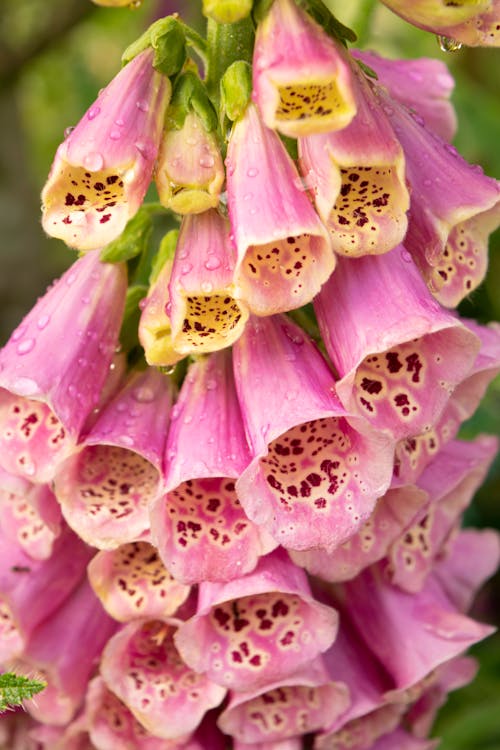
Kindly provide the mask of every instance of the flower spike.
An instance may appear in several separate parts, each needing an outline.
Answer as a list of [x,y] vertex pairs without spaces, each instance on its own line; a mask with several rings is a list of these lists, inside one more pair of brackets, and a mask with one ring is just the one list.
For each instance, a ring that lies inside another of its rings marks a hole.
[[164,114],[171,92],[170,81],[152,68],[153,50],[145,50],[126,65],[102,92],[83,118],[58,148],[47,182],[42,192],[43,212],[42,224],[47,234],[64,240],[70,246],[83,251],[102,247],[120,235],[127,222],[139,209],[148,188],[158,150]]
[[405,163],[403,151],[385,114],[377,104],[370,85],[361,71],[354,66],[353,77],[356,82],[358,107],[356,115],[343,130],[299,138],[299,152],[302,169],[307,184],[312,188],[318,212],[330,231],[333,248],[339,254],[354,256],[385,253],[403,240],[407,227],[406,213],[410,203],[408,190],[405,183]]
[[302,188],[301,180],[293,163],[277,135],[262,124],[255,105],[249,104],[242,118],[235,123],[229,142],[226,164],[227,172],[228,210],[237,250],[237,258],[234,280],[237,297],[243,299],[253,313],[263,316],[296,308],[312,300],[334,269],[335,261],[328,232],[315,212]]
[[353,91],[352,73],[347,58],[347,54],[339,42],[335,41],[292,0],[275,0],[265,18],[257,29],[253,61],[253,98],[258,106],[266,126],[291,137],[295,137],[341,129],[350,122],[356,111],[356,100]]

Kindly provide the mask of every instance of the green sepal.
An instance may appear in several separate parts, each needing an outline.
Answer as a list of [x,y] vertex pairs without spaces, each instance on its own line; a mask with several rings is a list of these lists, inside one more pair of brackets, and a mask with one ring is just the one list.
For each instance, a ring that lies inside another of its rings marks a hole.
[[205,86],[195,71],[187,70],[177,78],[168,110],[166,120],[166,129],[177,130],[182,129],[187,114],[193,112],[199,117],[206,131],[211,132],[217,129],[217,116],[208,96]]
[[131,351],[133,348],[139,345],[138,334],[138,329],[141,312],[139,305],[140,301],[147,296],[148,290],[148,286],[141,284],[137,284],[129,287],[126,294],[124,315],[120,332],[120,341],[122,349],[127,352]]
[[130,260],[143,252],[149,243],[153,229],[153,222],[151,213],[147,203],[139,209],[139,210],[128,222],[121,235],[106,246],[102,252],[100,258],[101,262],[121,262]]
[[202,11],[206,18],[210,18],[218,23],[229,24],[237,22],[248,17],[252,9],[253,0],[203,0],[202,5]]
[[354,43],[357,39],[356,33],[351,29],[343,24],[334,16],[326,5],[320,0],[299,0],[299,4],[305,9],[318,24],[322,26],[327,33],[345,46],[347,46],[347,42]]
[[179,234],[179,230],[173,229],[166,233],[162,239],[157,253],[152,262],[151,271],[149,279],[149,283],[154,284],[166,262],[174,258]]
[[361,69],[367,76],[376,80],[378,80],[378,74],[372,68],[367,65],[362,61],[358,59],[355,60],[355,61]]
[[252,75],[251,66],[246,62],[242,60],[238,60],[230,65],[226,70],[221,79],[220,85],[221,107],[226,116],[233,122],[243,115],[248,105],[252,91]]
[[36,694],[40,692],[46,687],[47,683],[41,680],[31,679],[23,675],[17,675],[11,672],[0,674],[0,711],[5,711],[13,707],[21,705],[24,700],[30,699]]
[[154,50],[153,68],[159,72],[169,77],[177,74],[182,68],[186,59],[186,38],[182,23],[172,16],[168,16],[157,21],[148,28],[144,34],[127,47],[122,56],[122,61],[124,65],[150,46]]

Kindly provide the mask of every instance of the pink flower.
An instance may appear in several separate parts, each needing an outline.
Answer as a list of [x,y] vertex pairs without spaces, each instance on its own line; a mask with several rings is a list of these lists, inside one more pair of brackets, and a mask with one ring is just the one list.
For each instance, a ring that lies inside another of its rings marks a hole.
[[126,272],[122,264],[101,264],[97,253],[92,253],[80,259],[50,288],[23,320],[0,353],[0,463],[5,470],[40,483],[52,480],[57,466],[73,452],[86,420],[97,405],[111,365],[123,313],[126,287]]
[[53,493],[48,485],[32,485],[27,481],[25,487],[13,492],[8,489],[0,488],[0,527],[7,538],[16,543],[31,557],[38,560],[44,560],[51,556],[55,539],[61,534],[62,518],[59,505]]
[[158,151],[164,115],[170,96],[171,88],[170,81],[152,68],[153,50],[147,49],[125,66],[101,93],[82,119],[58,148],[47,182],[42,192],[43,212],[42,224],[47,234],[64,240],[69,246],[82,250],[90,250],[104,246],[120,235],[127,222],[140,207],[151,179],[154,164]]
[[250,104],[242,118],[235,123],[228,145],[227,160],[227,177],[228,209],[237,252],[234,280],[237,297],[243,300],[253,313],[262,316],[299,307],[312,299],[334,269],[335,261],[328,233],[310,203],[302,188],[301,180],[292,161],[278,136],[262,124],[255,107]]
[[253,61],[253,97],[268,128],[275,129],[290,137],[340,129],[348,124],[356,112],[356,102],[353,90],[352,76],[346,53],[340,44],[327,35],[325,31],[291,0],[275,0],[266,16],[257,29]]

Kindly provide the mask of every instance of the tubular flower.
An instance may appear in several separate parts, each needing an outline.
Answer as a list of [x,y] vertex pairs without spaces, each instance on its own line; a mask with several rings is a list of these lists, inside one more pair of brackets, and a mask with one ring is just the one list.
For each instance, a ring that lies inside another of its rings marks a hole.
[[107,244],[120,235],[127,222],[140,207],[151,179],[154,164],[158,151],[164,113],[170,97],[171,88],[170,81],[152,68],[152,50],[145,50],[126,65],[102,92],[83,118],[58,148],[47,182],[42,192],[43,212],[42,224],[47,234],[64,240],[69,246],[82,250],[91,250]]
[[428,58],[390,60],[373,52],[353,50],[353,57],[367,65],[377,74],[377,82],[387,89],[390,96],[423,119],[426,126],[444,140],[450,142],[457,131],[457,117],[450,99],[455,83],[446,66],[442,61]]
[[163,488],[162,463],[170,409],[173,395],[170,381],[156,370],[149,368],[145,371],[133,373],[116,396],[108,404],[78,450],[61,467],[54,480],[54,491],[61,505],[63,514],[70,526],[87,542],[102,549],[113,549],[124,543],[137,540],[149,530],[147,506]]
[[167,311],[171,324],[172,347],[182,355],[208,353],[229,346],[240,336],[248,316],[246,305],[235,298],[233,279],[235,256],[229,237],[229,225],[214,208],[204,213],[185,217],[182,224],[169,283],[169,300]]
[[255,107],[249,104],[243,117],[235,123],[228,145],[227,160],[227,176],[228,210],[237,250],[237,257],[234,279],[237,297],[243,299],[253,313],[263,316],[296,308],[312,300],[334,269],[335,259],[328,234],[301,187],[300,178],[293,163],[277,135],[262,124]]
[[195,112],[188,112],[180,129],[166,129],[163,133],[155,176],[156,183],[160,199],[163,205],[180,214],[197,214],[218,206],[221,189],[225,178],[223,163],[215,133],[206,130],[202,119]]
[[235,481],[251,460],[234,384],[231,355],[227,352],[219,352],[191,365],[174,409],[166,447],[166,494],[151,503],[151,525],[152,535],[165,565],[176,579],[185,583],[232,580],[236,570],[241,576],[255,569],[259,556],[272,550],[277,544],[266,532],[252,523],[244,513],[235,489]]
[[253,572],[226,583],[200,583],[197,613],[180,626],[174,639],[182,657],[195,671],[205,673],[212,681],[236,691],[253,691],[287,678],[328,648],[336,637],[338,620],[336,610],[313,599],[304,571],[292,564],[284,550],[278,550],[261,559]]
[[38,560],[45,560],[51,556],[55,539],[60,535],[62,518],[59,505],[53,493],[48,485],[35,485],[25,482],[25,486],[13,491],[4,487],[0,487],[0,527],[4,535],[10,540],[15,542],[32,558]]
[[325,345],[341,379],[337,382],[337,392],[346,409],[363,415],[379,429],[389,431],[397,440],[430,430],[444,408],[452,390],[471,371],[480,343],[476,336],[453,315],[439,306],[432,298],[406,250],[401,246],[384,255],[340,260],[336,271],[315,300],[315,308]]
[[116,549],[97,553],[88,566],[88,575],[90,584],[106,610],[116,621],[125,622],[140,618],[164,618],[174,614],[179,607],[188,597],[190,588],[172,578],[161,562],[157,549],[145,540],[122,545]]
[[324,548],[333,549],[352,535],[373,511],[376,500],[387,488],[392,470],[393,440],[370,428],[363,418],[351,416],[341,405],[336,395],[334,380],[326,363],[302,330],[281,315],[262,319],[251,318],[243,335],[233,348],[235,380],[253,458],[236,483],[236,492],[246,513],[255,523],[264,525],[277,542],[292,549]]
[[443,0],[418,0],[417,2],[405,0],[381,0],[385,5],[409,22],[423,29],[451,39],[454,42],[462,43],[471,46],[500,46],[500,3],[496,0],[462,0],[450,3]]
[[220,716],[218,722],[223,731],[241,742],[252,744],[277,742],[326,728],[335,718],[343,713],[349,704],[349,694],[345,684],[331,682],[320,656],[306,667],[299,670],[293,675],[274,684],[267,685],[265,689],[231,694],[229,703]]
[[152,366],[172,366],[182,359],[183,355],[174,348],[171,332],[171,323],[166,311],[169,305],[169,295],[168,288],[172,267],[172,261],[167,259],[156,278],[151,283],[147,296],[140,302],[141,313],[138,330],[138,337],[144,352],[147,363]]
[[43,483],[51,480],[59,463],[73,452],[86,420],[97,405],[111,365],[124,307],[126,284],[125,268],[120,264],[101,264],[96,253],[92,253],[80,259],[50,288],[23,320],[0,353],[0,465],[11,474],[23,476],[33,482]]
[[258,25],[253,60],[253,98],[258,106],[266,126],[291,137],[295,137],[341,129],[349,123],[356,112],[356,100],[353,90],[352,75],[345,50],[291,0],[275,0],[264,20]]
[[126,625],[110,639],[104,651],[101,663],[101,674],[107,686],[129,709],[142,726],[156,736],[169,740],[185,741],[190,733],[195,730],[207,710],[220,704],[227,690],[213,682],[205,675],[197,674],[184,663],[176,648],[173,638],[178,623],[159,620],[143,620]]
[[483,280],[487,264],[487,238],[500,222],[500,186],[497,181],[484,175],[480,168],[470,165],[461,158],[455,148],[425,128],[421,119],[387,97],[378,89],[380,104],[389,118],[405,153],[407,176],[411,192],[411,202],[408,231],[404,243],[412,255],[434,296],[445,306],[455,306]]
[[357,81],[356,91],[358,104],[357,112],[350,124],[341,130],[299,139],[299,152],[303,174],[307,183],[312,189],[317,210],[330,231],[333,248],[339,254],[355,256],[388,252],[403,240],[407,227],[406,212],[411,204],[405,181],[405,165],[403,151],[384,112],[377,107],[371,88],[360,70],[352,75]]

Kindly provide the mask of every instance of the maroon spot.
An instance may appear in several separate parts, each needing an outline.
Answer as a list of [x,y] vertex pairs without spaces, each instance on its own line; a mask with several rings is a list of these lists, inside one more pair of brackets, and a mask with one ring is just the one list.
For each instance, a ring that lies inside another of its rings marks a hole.
[[270,486],[279,491],[283,490],[282,489],[282,485],[273,475],[269,474],[266,478],[267,481]]
[[260,655],[254,655],[249,661],[252,666],[260,666],[261,662],[261,659]]
[[407,366],[407,372],[413,372],[412,378],[412,382],[416,383],[420,382],[420,372],[422,368],[422,364],[419,357],[418,353],[413,353],[406,358]]
[[223,610],[223,609],[218,607],[214,611],[214,617],[218,624],[223,627],[227,624],[230,619],[230,615]]
[[397,394],[394,399],[395,403],[398,407],[406,406],[410,404],[409,403],[408,396],[405,394]]
[[101,217],[100,222],[101,224],[105,223],[109,221],[111,217],[111,214],[106,214]]
[[281,616],[285,616],[289,613],[289,608],[283,600],[279,599],[273,604],[271,613],[274,618]]
[[219,499],[213,497],[208,500],[207,507],[207,509],[212,512],[214,512],[219,508],[220,504],[221,504]]
[[397,352],[389,352],[385,354],[387,362],[387,366],[390,373],[396,373],[400,371],[403,366],[399,360],[399,356]]
[[361,383],[361,388],[370,394],[378,394],[382,389],[382,383],[379,381],[364,377]]
[[232,651],[231,654],[233,662],[242,663],[242,658],[239,652],[235,651]]
[[101,191],[105,189],[105,185],[101,182],[96,182],[94,185],[94,189],[97,191]]
[[280,639],[280,643],[284,646],[290,645],[293,641],[294,637],[294,632],[292,631],[287,631],[285,635]]
[[65,205],[69,206],[74,204],[75,200],[75,197],[70,193],[68,193],[65,198]]
[[319,474],[315,473],[310,473],[306,478],[310,485],[314,487],[320,486],[321,482],[321,478]]
[[234,621],[233,625],[234,629],[235,632],[239,632],[247,626],[249,625],[249,621],[243,618],[236,618]]

